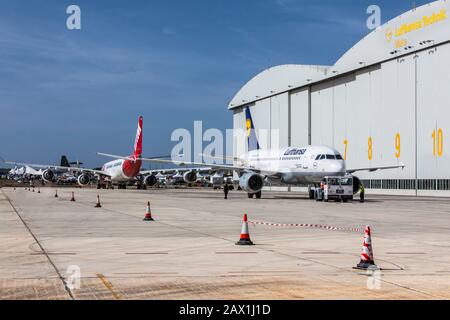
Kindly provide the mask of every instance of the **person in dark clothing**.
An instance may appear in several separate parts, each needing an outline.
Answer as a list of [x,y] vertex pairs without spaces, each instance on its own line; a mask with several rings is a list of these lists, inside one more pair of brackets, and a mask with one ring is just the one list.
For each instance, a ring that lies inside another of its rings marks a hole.
[[225,183],[224,188],[224,199],[227,199],[228,195],[229,189],[228,183]]
[[364,203],[365,199],[365,189],[363,184],[361,182],[360,191],[360,202],[363,203]]

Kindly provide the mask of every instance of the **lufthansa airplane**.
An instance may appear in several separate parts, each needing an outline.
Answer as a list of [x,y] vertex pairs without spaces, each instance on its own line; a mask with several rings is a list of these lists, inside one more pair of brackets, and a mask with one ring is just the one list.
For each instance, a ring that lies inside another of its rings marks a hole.
[[[261,198],[261,193],[265,183],[270,181],[277,182],[286,185],[298,185],[302,184],[315,185],[320,184],[326,176],[343,176],[354,173],[358,171],[374,171],[387,169],[404,168],[404,164],[392,166],[351,169],[347,169],[344,159],[338,151],[333,148],[322,146],[291,147],[279,149],[269,149],[265,150],[261,148],[256,135],[255,128],[249,108],[245,109],[246,121],[248,151],[239,157],[232,159],[236,165],[206,164],[212,169],[218,171],[236,171],[240,178],[239,183],[241,188],[247,192],[249,197]],[[141,160],[156,163],[171,163],[181,166],[189,165],[192,166],[204,166],[204,163],[176,161],[152,158],[141,158]],[[356,177],[354,177],[354,191],[359,190],[361,181]],[[119,156],[105,154],[101,155],[117,158],[123,158]]]

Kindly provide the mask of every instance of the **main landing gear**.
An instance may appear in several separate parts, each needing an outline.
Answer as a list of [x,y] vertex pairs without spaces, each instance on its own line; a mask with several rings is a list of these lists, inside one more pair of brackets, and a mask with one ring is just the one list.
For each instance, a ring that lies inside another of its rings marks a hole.
[[260,190],[259,192],[255,193],[248,193],[248,198],[251,199],[252,199],[254,195],[256,199],[261,199],[262,193]]
[[136,184],[137,190],[145,190],[147,189],[147,185],[141,182],[139,182]]

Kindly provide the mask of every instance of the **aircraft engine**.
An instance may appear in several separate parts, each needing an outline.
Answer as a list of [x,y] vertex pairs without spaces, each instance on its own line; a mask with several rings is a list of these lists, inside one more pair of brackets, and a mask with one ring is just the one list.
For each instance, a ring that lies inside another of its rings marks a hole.
[[89,184],[91,180],[89,176],[90,175],[85,174],[81,174],[81,176],[80,174],[77,180],[77,183],[81,186],[85,186]]
[[189,171],[185,173],[184,172],[183,178],[184,182],[189,184],[190,183],[195,183],[197,179],[197,173],[193,171]]
[[42,174],[42,177],[44,181],[49,182],[53,182],[55,176],[54,172],[50,169],[46,169]]
[[361,184],[362,184],[359,178],[355,176],[353,176],[353,194],[357,194],[359,192]]
[[254,173],[244,173],[240,178],[239,184],[242,189],[249,193],[253,194],[257,193],[261,191],[264,185],[264,180],[262,176],[258,174]]
[[158,179],[157,179],[155,175],[149,175],[144,178],[144,184],[147,186],[154,186],[157,182]]

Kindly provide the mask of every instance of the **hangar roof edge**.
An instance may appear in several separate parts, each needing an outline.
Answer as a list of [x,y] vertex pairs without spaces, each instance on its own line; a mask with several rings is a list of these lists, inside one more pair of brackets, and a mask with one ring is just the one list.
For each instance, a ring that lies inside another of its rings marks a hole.
[[342,57],[338,59],[334,66],[322,66],[300,65],[293,64],[276,66],[265,70],[255,76],[240,89],[229,103],[229,109],[233,109],[274,95],[293,90],[350,72],[372,65],[393,59],[400,56],[422,50],[428,47],[432,47],[450,40],[450,16],[450,0],[438,0],[408,11],[392,19],[367,35],[346,52]]

